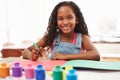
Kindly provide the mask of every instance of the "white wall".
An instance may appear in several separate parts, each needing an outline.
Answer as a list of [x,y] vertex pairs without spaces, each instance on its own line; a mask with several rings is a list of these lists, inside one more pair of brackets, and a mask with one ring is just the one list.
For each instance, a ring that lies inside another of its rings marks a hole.
[[[18,44],[22,42],[24,40],[28,40],[35,41],[39,38],[43,36],[46,29],[49,17],[51,12],[56,4],[60,1],[63,1],[61,0],[0,0],[0,48],[5,42],[9,41],[15,43],[13,44]],[[107,32],[110,33],[119,33],[120,31],[120,18],[119,13],[120,15],[119,4],[118,0],[79,0],[73,0],[81,9],[85,18],[86,22],[88,26],[89,31],[91,35],[103,34]],[[115,29],[110,29],[112,28],[108,26],[110,25],[111,27],[111,24],[107,24],[113,22],[112,24],[113,27]],[[105,24],[103,20],[108,20]],[[9,36],[8,34],[9,32]]]

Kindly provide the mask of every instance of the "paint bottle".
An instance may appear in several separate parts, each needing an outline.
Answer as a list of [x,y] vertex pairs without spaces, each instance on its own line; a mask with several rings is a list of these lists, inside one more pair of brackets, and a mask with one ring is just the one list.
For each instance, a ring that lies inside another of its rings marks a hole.
[[42,65],[38,65],[36,69],[35,70],[35,76],[36,80],[45,80],[46,79],[46,75],[44,67]]
[[2,63],[0,66],[0,77],[3,78],[7,78],[5,77],[10,76],[10,70],[6,63]]
[[76,75],[76,70],[74,69],[70,70],[69,70],[66,76],[66,80],[78,80],[77,73]]
[[66,74],[67,74],[69,70],[73,69],[73,67],[71,66],[66,66],[64,70],[63,71],[63,80],[66,80]]
[[34,80],[35,76],[35,72],[33,66],[31,64],[27,64],[27,65],[24,70],[25,70],[25,78],[28,80]]
[[21,68],[20,63],[17,62],[13,64],[15,65],[12,66],[12,77],[16,78],[16,80],[20,80],[22,76],[22,66]]
[[63,77],[63,68],[62,70],[61,66],[56,66],[53,71],[53,75],[52,73],[53,77],[53,80],[64,80],[62,79]]

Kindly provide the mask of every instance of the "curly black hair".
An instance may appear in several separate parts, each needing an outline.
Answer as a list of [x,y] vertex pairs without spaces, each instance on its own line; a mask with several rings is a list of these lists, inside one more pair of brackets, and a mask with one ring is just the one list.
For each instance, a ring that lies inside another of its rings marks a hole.
[[69,6],[73,11],[78,22],[78,24],[76,24],[74,32],[77,33],[81,33],[86,35],[90,35],[88,33],[88,29],[83,17],[82,12],[81,13],[80,9],[74,2],[70,1],[64,1],[59,3],[58,3],[53,10],[49,19],[47,30],[45,37],[46,37],[46,46],[51,46],[54,40],[58,33],[57,30],[57,12],[60,7],[65,6]]

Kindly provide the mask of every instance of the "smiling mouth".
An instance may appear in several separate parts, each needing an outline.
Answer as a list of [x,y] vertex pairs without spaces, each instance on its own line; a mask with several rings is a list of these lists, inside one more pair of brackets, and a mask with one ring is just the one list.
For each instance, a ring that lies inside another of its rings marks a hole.
[[70,27],[66,26],[61,29],[66,30],[70,29]]

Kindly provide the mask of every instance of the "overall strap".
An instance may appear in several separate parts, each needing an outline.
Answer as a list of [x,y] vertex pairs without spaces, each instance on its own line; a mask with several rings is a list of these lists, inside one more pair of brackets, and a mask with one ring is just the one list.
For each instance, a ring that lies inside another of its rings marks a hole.
[[75,47],[79,49],[83,46],[81,46],[82,44],[82,34],[81,33],[77,33],[76,36],[76,40]]
[[58,34],[54,41],[54,46],[58,46],[60,42],[60,35]]

